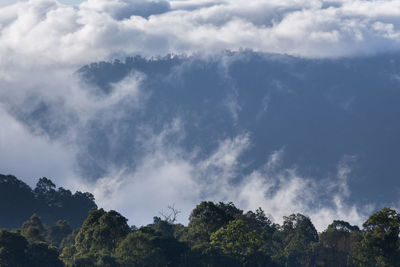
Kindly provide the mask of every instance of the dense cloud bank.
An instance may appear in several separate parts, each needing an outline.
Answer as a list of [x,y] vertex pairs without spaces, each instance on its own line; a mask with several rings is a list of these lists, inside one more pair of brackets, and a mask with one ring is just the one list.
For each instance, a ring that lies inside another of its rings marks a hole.
[[[40,176],[51,177],[58,184],[93,191],[100,206],[118,209],[136,224],[148,222],[154,214],[148,214],[174,203],[181,205],[183,222],[195,204],[204,199],[233,201],[244,209],[254,209],[261,206],[277,220],[291,212],[302,212],[309,215],[321,230],[335,217],[358,223],[364,219],[360,209],[368,213],[372,203],[394,204],[398,188],[393,182],[399,168],[396,163],[399,131],[397,126],[399,83],[398,33],[400,6],[398,1],[186,1],[169,1],[88,0],[77,6],[68,6],[49,0],[32,0],[0,8],[0,123],[8,126],[0,129],[0,172],[16,174],[30,184]],[[138,54],[149,58],[170,53],[172,56],[150,60],[138,57],[125,60],[126,56]],[[239,53],[221,52],[228,48]],[[112,63],[89,64],[106,60]],[[291,54],[286,56],[267,53]]]
[[[249,2],[241,0],[223,1],[170,1],[118,0],[88,0],[77,6],[63,5],[53,0],[32,0],[1,8],[0,17],[2,68],[1,74],[6,76],[4,67],[24,63],[24,67],[40,64],[72,64],[87,63],[124,54],[162,55],[170,52],[179,53],[183,52],[188,53],[199,51],[211,53],[227,49],[251,48],[258,51],[290,54],[308,57],[331,57],[370,54],[397,50],[399,42],[399,23],[400,3],[396,1],[333,1],[303,0],[269,1],[257,0]],[[27,62],[24,57],[33,57]]]

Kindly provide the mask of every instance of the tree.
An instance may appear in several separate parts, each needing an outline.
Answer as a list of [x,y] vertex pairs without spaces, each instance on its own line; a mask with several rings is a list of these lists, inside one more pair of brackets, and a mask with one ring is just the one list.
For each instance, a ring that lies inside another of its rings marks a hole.
[[24,237],[30,242],[28,243],[34,243],[45,242],[46,230],[44,226],[41,221],[40,217],[36,214],[33,214],[28,221],[24,222],[21,228],[21,232]]
[[281,231],[277,232],[274,237],[280,240],[282,246],[274,257],[278,263],[288,266],[313,266],[315,261],[313,250],[313,246],[318,240],[318,233],[314,226],[309,218],[301,214],[292,214],[292,215],[285,217]]
[[182,266],[206,267],[238,267],[242,265],[239,259],[235,258],[223,253],[221,249],[214,246],[208,243],[203,243],[192,248],[187,258],[187,264]]
[[359,255],[354,255],[353,260],[357,265],[364,266],[382,266],[393,267],[398,266],[400,259],[400,251],[399,247],[400,243],[399,239],[400,227],[400,215],[394,210],[386,207],[381,210],[371,215],[363,225],[364,237],[360,245]]
[[75,264],[75,259],[92,259],[96,262],[100,261],[106,257],[111,257],[115,249],[118,245],[126,236],[129,233],[130,229],[127,223],[127,219],[117,212],[112,210],[107,212],[102,209],[97,210],[91,210],[87,218],[80,229],[75,238],[75,245],[65,247],[61,256],[66,263]]
[[0,230],[0,266],[5,267],[20,267],[25,266],[26,261],[26,257],[25,252],[28,246],[28,243],[26,239],[18,233],[10,232],[6,230]]
[[38,197],[45,197],[49,196],[49,193],[55,193],[56,185],[49,179],[45,177],[41,178],[40,178],[36,185],[36,187],[34,190],[35,195]]
[[163,217],[164,221],[168,222],[169,223],[175,223],[177,219],[178,214],[182,213],[181,212],[181,211],[175,208],[175,204],[171,205],[173,206],[170,205],[166,208],[170,211],[166,212],[163,211],[159,212],[162,217]]
[[351,253],[354,249],[362,237],[362,235],[358,227],[359,226],[351,226],[348,222],[336,220],[331,224],[329,225],[325,231],[321,233],[319,239],[319,243],[315,245],[316,256],[317,258],[317,263],[320,265],[329,267],[344,266],[348,266],[349,257]]
[[93,257],[85,256],[81,256],[76,258],[75,258],[73,262],[68,264],[70,265],[68,266],[75,267],[89,267],[96,266],[96,262],[94,258]]
[[110,254],[117,247],[118,243],[124,239],[129,232],[129,227],[127,224],[127,219],[117,212],[112,210],[106,213],[103,209],[95,210],[90,211],[89,215],[83,224],[75,239],[75,245],[79,253],[83,254],[101,252],[106,254]]
[[116,250],[115,255],[118,260],[122,266],[166,266],[166,259],[162,252],[161,248],[158,247],[153,244],[154,240],[152,236],[147,233],[140,231],[134,232],[136,233],[131,233],[124,239]]
[[203,201],[193,210],[189,218],[188,233],[188,238],[190,243],[195,244],[200,244],[204,242],[209,242],[209,238],[212,233],[216,231],[220,228],[226,225],[237,216],[241,215],[242,211],[236,208],[232,202],[227,204],[220,202],[219,204],[215,204],[212,202],[207,202]]
[[65,199],[63,202],[64,207],[69,209],[70,215],[68,220],[72,226],[77,227],[75,226],[80,226],[87,216],[89,211],[93,209],[97,209],[97,205],[96,205],[94,196],[90,193],[77,191],[70,197]]
[[333,223],[328,226],[328,230],[336,230],[346,232],[356,232],[360,231],[359,227],[355,225],[354,226],[349,223],[345,221],[339,220],[334,220]]
[[165,235],[149,226],[143,227],[137,231],[129,234],[120,244],[116,250],[115,256],[122,266],[177,266],[181,260],[181,257],[188,249],[185,244],[178,242],[174,237]]
[[221,250],[223,254],[236,259],[240,262],[242,266],[264,266],[268,264],[271,259],[264,249],[262,238],[257,234],[256,230],[251,230],[247,224],[242,219],[238,219],[229,222],[227,226],[221,228],[211,235],[210,240],[210,245]]
[[32,190],[29,186],[15,177],[11,175],[0,175],[0,208],[1,212],[0,217],[0,228],[4,227],[9,229],[14,228],[20,227],[22,223],[34,213],[35,208],[36,204],[36,200]]
[[264,240],[264,250],[268,251],[268,254],[272,254],[274,250],[273,247],[273,238],[272,240],[273,235],[278,229],[276,224],[273,224],[271,220],[266,216],[264,211],[260,207],[254,212],[250,211],[239,217],[241,219],[251,228],[249,229],[255,230],[260,237]]
[[153,224],[149,225],[150,226],[155,230],[163,235],[163,236],[168,237],[174,237],[175,227],[175,225],[174,224],[162,219],[158,217],[154,217],[153,220],[154,218]]
[[59,253],[57,248],[56,247],[48,246],[46,243],[43,242],[39,243],[34,243],[29,245],[29,248],[27,252],[27,260],[29,264],[29,267],[41,267],[45,266],[54,267],[63,267],[63,263],[62,262],[59,258]]
[[24,183],[13,176],[9,175],[5,176],[0,174],[0,209],[2,213],[0,216],[0,227],[5,227],[10,229],[19,227],[30,215],[35,213],[40,216],[42,221],[48,225],[54,225],[60,219],[68,220],[73,227],[79,227],[88,215],[89,209],[97,209],[93,195],[89,193],[76,192],[74,195],[68,190],[61,188],[56,189],[56,185],[49,179],[45,177],[39,179],[34,190]]
[[55,226],[51,227],[48,239],[49,239],[51,244],[57,246],[59,246],[64,238],[68,236],[68,235],[72,233],[72,229],[68,221],[64,220],[58,220]]

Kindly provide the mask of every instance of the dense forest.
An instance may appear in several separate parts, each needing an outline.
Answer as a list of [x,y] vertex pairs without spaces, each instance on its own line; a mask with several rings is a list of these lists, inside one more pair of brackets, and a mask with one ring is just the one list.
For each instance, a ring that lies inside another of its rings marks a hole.
[[[55,186],[47,177],[40,179],[34,191],[13,176],[1,176],[2,181],[0,185],[2,214],[8,214],[0,219],[8,221],[2,226],[12,223],[10,216],[18,216],[32,210],[34,205],[48,205],[45,209],[39,208],[44,220],[35,213],[18,228],[0,230],[0,266],[24,267],[51,266],[287,266],[399,266],[400,258],[399,244],[400,214],[389,208],[385,208],[371,215],[365,222],[362,229],[345,221],[335,220],[323,232],[318,233],[310,219],[303,214],[291,214],[284,218],[282,225],[272,222],[261,208],[254,211],[243,212],[232,203],[201,202],[192,210],[187,227],[176,222],[179,210],[172,206],[167,213],[160,213],[161,217],[156,216],[151,224],[139,228],[127,225],[127,219],[114,210],[107,211],[95,207],[93,196],[88,193],[67,194],[65,189],[54,190]],[[52,224],[55,217],[77,219],[85,207],[76,206],[78,217],[71,217],[71,205],[63,205],[76,198],[82,202],[82,195],[86,196],[86,204],[91,203],[92,207],[83,223],[78,227],[73,226],[65,219],[60,219]],[[16,205],[11,205],[10,200],[18,199]],[[20,194],[5,194],[20,190]],[[62,192],[69,196],[64,200]],[[27,195],[33,198],[24,200]],[[24,204],[29,205],[22,211]],[[50,210],[54,216],[49,216]],[[14,213],[9,212],[14,208]]]
[[65,189],[61,187],[57,189],[55,184],[49,179],[45,177],[39,179],[34,190],[22,181],[11,175],[0,175],[0,227],[9,228],[18,228],[34,213],[41,217],[42,221],[48,225],[55,225],[58,220],[63,219],[68,221],[73,228],[79,227],[86,218],[88,214],[89,210],[97,208],[92,194],[78,191],[73,194],[70,190]]

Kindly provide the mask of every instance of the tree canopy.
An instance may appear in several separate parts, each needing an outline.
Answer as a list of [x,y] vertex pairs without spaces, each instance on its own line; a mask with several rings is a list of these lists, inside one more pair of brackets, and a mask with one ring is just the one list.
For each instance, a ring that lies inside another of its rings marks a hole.
[[34,189],[32,189],[22,181],[11,175],[0,175],[0,227],[11,229],[19,227],[25,221],[34,213],[41,217],[42,221],[49,225],[53,225],[59,220],[67,220],[72,227],[79,227],[88,215],[89,210],[97,208],[93,195],[87,192],[72,192],[61,187],[57,189],[55,184],[49,179],[45,177],[39,179]]
[[[4,188],[0,187],[0,193],[5,188],[26,196],[33,201],[38,201],[49,209],[65,204],[64,199],[81,199],[79,203],[88,204],[81,211],[86,210],[92,202],[93,207],[80,225],[74,226],[67,219],[51,220],[44,220],[40,213],[33,213],[19,226],[12,230],[0,229],[0,266],[11,267],[105,266],[112,267],[172,266],[217,267],[224,266],[319,267],[398,267],[400,260],[400,214],[395,210],[387,207],[372,214],[360,228],[345,221],[335,220],[323,231],[318,233],[309,217],[299,213],[285,216],[281,225],[272,221],[261,208],[251,211],[244,212],[231,203],[204,201],[198,204],[190,214],[188,226],[177,223],[176,218],[179,213],[177,209],[168,214],[161,212],[162,218],[155,216],[152,222],[142,227],[129,226],[126,218],[115,210],[97,209],[90,194],[77,192],[73,196],[67,189],[57,188],[50,179],[44,178],[40,179],[36,188],[32,190],[12,176],[0,176],[0,182],[4,183]],[[56,209],[62,219],[69,216],[63,215],[62,210],[68,214],[69,209]],[[17,217],[28,210],[13,212]],[[15,209],[21,208],[16,204]]]

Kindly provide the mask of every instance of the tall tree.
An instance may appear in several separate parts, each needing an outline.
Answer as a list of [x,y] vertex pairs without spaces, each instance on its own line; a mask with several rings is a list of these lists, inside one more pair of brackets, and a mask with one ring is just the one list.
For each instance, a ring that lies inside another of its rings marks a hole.
[[281,231],[275,233],[275,238],[281,239],[282,246],[279,251],[275,256],[275,260],[279,263],[289,267],[302,266],[306,267],[309,266],[314,266],[315,260],[313,249],[313,245],[318,241],[318,233],[314,226],[309,218],[301,214],[292,214],[292,215],[285,217]]
[[328,267],[344,267],[349,265],[349,257],[352,252],[362,238],[362,234],[358,226],[351,226],[348,222],[336,220],[331,224],[329,225],[325,231],[320,234],[319,243],[315,247],[316,254],[317,260],[317,264]]
[[74,245],[64,248],[63,253],[63,258],[68,262],[72,260],[67,258],[68,257],[78,258],[81,257],[95,258],[96,261],[100,260],[104,256],[111,256],[117,246],[126,236],[129,233],[130,229],[127,223],[127,219],[117,212],[112,210],[107,212],[102,209],[98,210],[91,210],[88,217],[83,224],[76,236]]
[[42,223],[42,222],[40,218],[37,214],[33,214],[28,221],[24,222],[21,228],[21,232],[24,237],[30,242],[28,243],[34,243],[45,242],[47,233],[45,227]]
[[207,202],[203,201],[193,210],[189,218],[188,233],[189,242],[193,244],[198,244],[205,243],[209,242],[210,235],[233,220],[238,216],[242,214],[243,212],[235,207],[233,203],[226,204],[221,202],[215,205],[213,202]]
[[400,215],[394,210],[386,207],[381,210],[371,215],[363,225],[364,237],[360,245],[359,254],[354,256],[354,262],[360,266],[374,266],[397,267],[400,262],[400,243],[399,239],[400,227]]
[[220,249],[222,253],[239,261],[241,266],[265,266],[270,264],[270,258],[265,249],[263,240],[256,230],[251,230],[249,226],[241,219],[237,219],[229,222],[227,226],[221,228],[211,235],[211,246]]

